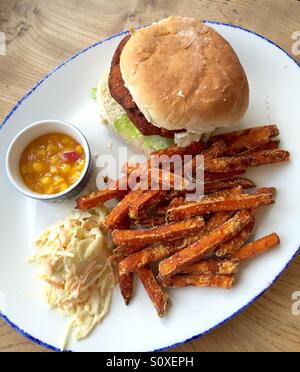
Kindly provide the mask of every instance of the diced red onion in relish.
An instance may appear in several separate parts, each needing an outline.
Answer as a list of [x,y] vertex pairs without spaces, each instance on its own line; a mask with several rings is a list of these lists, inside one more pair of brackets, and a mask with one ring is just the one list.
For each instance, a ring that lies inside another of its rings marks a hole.
[[71,151],[73,152],[64,152],[62,155],[62,159],[64,162],[71,163],[75,163],[80,157],[80,155],[75,151]]

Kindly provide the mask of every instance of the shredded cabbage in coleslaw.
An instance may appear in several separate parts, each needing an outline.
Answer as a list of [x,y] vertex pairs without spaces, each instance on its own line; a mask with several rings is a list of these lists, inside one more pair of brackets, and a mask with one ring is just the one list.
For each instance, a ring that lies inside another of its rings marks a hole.
[[108,259],[112,249],[112,241],[100,227],[108,211],[103,207],[99,207],[87,212],[76,212],[69,217],[45,230],[36,242],[38,252],[29,260],[41,265],[40,277],[45,283],[45,295],[46,301],[49,306],[60,310],[71,318],[71,329],[74,329],[76,339],[82,339],[88,336],[103,319],[109,311],[115,280],[113,270]]

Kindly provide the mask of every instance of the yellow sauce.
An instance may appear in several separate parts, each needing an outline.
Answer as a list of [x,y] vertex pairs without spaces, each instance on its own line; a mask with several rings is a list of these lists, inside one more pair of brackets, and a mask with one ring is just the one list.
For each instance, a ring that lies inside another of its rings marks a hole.
[[20,172],[25,183],[32,191],[42,194],[46,194],[50,195],[62,192],[75,183],[81,175],[85,166],[86,159],[84,151],[81,145],[71,137],[62,133],[50,133],[37,138],[28,145],[23,152],[20,161]]

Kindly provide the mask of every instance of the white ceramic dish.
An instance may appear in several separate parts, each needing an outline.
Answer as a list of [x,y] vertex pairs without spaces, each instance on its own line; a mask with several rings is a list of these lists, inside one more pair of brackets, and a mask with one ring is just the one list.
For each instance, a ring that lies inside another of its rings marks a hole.
[[[88,181],[91,170],[91,154],[88,142],[79,129],[67,122],[56,120],[44,120],[32,124],[20,131],[16,136],[11,143],[7,152],[6,161],[6,166],[7,174],[13,186],[22,194],[33,199],[44,201],[53,201],[64,200],[75,196],[80,193]],[[86,159],[86,163],[83,172],[77,181],[67,189],[60,193],[52,195],[44,195],[33,192],[27,187],[23,180],[19,170],[19,163],[22,153],[26,147],[32,140],[49,133],[57,133],[55,132],[68,134],[77,141],[83,147]]]
[[[81,342],[73,342],[68,348],[73,351],[147,351],[164,349],[206,333],[228,320],[248,306],[272,284],[297,253],[300,243],[299,221],[300,217],[299,191],[300,137],[298,120],[300,116],[300,66],[278,47],[260,36],[243,29],[223,24],[209,23],[232,44],[244,66],[250,82],[251,95],[250,108],[240,127],[277,122],[281,131],[281,146],[291,151],[292,161],[288,164],[260,168],[247,174],[260,186],[276,186],[279,191],[276,205],[266,209],[260,216],[255,236],[260,237],[275,230],[281,236],[282,244],[278,249],[243,265],[234,288],[230,291],[191,288],[170,291],[173,304],[165,320],[158,318],[141,285],[138,286],[135,298],[126,308],[116,287],[110,314],[89,338]],[[42,229],[58,219],[69,214],[75,205],[71,202],[54,205],[28,199],[16,192],[2,172],[0,187],[0,202],[2,213],[0,228],[0,308],[3,317],[17,330],[39,344],[57,350],[64,332],[67,321],[62,315],[47,308],[42,302],[40,286],[35,277],[37,268],[26,263],[26,258],[32,251],[30,243]],[[101,74],[109,67],[112,56],[118,43],[125,34],[120,34],[98,43],[74,56],[40,82],[21,100],[4,121],[0,134],[0,162],[3,170],[7,147],[16,134],[31,122],[53,117],[75,123],[86,136],[93,152],[118,154],[119,140],[105,127],[100,125],[96,107],[89,99],[90,88],[95,87]],[[112,150],[106,145],[113,142]],[[89,188],[96,187],[93,180]]]

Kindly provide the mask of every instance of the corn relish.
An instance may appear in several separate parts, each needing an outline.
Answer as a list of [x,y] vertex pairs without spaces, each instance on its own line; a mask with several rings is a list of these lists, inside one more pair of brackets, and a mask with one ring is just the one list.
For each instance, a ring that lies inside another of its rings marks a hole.
[[31,142],[25,149],[22,154],[20,161],[20,173],[26,185],[33,191],[37,193],[50,195],[59,193],[64,191],[76,182],[81,175],[85,167],[86,159],[83,147],[78,142],[68,135],[61,133],[51,133],[39,137]]

